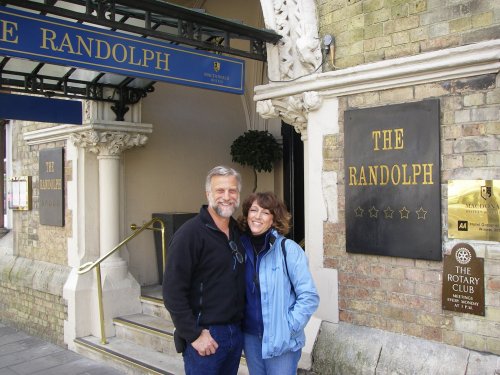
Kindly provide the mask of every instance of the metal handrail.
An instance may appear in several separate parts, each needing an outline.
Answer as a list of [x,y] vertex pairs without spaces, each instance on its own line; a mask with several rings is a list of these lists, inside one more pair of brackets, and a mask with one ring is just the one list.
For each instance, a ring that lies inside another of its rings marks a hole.
[[[105,332],[103,302],[102,293],[101,270],[101,263],[127,243],[146,229],[150,230],[161,231],[162,251],[162,269],[165,270],[166,260],[165,233],[165,224],[160,218],[154,218],[137,229],[137,225],[133,224],[130,227],[134,232],[129,236],[117,245],[109,252],[98,259],[94,262],[88,262],[82,265],[78,269],[78,274],[84,274],[95,268],[96,270],[97,283],[98,293],[99,313],[101,337],[101,344],[107,344]],[[160,227],[154,227],[154,223],[159,223]]]

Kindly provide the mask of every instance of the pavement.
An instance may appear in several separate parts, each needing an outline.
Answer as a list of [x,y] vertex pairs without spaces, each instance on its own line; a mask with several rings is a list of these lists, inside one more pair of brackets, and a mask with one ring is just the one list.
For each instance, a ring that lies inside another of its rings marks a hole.
[[0,375],[29,375],[33,374],[40,375],[123,375],[124,373],[102,362],[95,361],[87,358],[77,353],[30,335],[22,331],[10,327],[4,324],[0,323]]

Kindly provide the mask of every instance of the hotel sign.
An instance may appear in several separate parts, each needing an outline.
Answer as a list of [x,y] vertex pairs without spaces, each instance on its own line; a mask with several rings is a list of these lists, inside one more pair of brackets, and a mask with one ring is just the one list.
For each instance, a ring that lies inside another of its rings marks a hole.
[[40,224],[52,226],[64,226],[64,215],[65,211],[64,196],[64,148],[54,148],[52,149],[44,149],[39,151],[39,202]]
[[391,256],[417,259],[442,260],[441,239],[440,157],[439,148],[440,131],[439,126],[439,100],[427,100],[419,102],[408,103],[371,108],[349,110],[345,111],[345,177],[346,247],[348,252]]
[[36,14],[0,7],[0,55],[23,58],[38,61],[148,79],[204,88],[238,94],[242,94],[244,90],[244,64],[243,60],[194,49],[142,38],[107,30],[69,22]]

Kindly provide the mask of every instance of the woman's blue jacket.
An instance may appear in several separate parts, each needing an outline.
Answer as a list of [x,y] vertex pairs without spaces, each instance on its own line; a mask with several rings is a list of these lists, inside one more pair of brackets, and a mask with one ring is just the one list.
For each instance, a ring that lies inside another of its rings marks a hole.
[[[258,289],[254,288],[255,276],[254,251],[249,238],[242,235],[242,242],[246,251],[247,315],[248,309],[261,307],[263,328],[262,341],[262,355],[264,359],[278,356],[284,353],[301,349],[305,344],[305,336],[304,329],[308,321],[319,305],[319,297],[311,274],[308,267],[308,262],[304,251],[297,243],[279,234],[275,229],[271,229],[270,233],[265,239],[273,244],[263,256],[259,257],[258,270],[260,290],[260,301],[254,300],[259,297]],[[246,320],[247,327],[246,331],[251,332],[259,327],[248,327],[248,324],[256,324],[255,320]],[[285,240],[285,246],[287,267],[285,267],[285,259],[280,242]]]

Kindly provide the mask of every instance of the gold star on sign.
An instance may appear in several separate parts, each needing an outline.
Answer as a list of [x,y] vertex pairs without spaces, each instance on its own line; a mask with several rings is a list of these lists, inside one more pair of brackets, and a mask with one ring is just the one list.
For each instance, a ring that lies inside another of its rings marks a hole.
[[377,218],[378,216],[378,211],[380,210],[378,210],[373,206],[369,209],[370,217],[371,218]]
[[427,211],[424,210],[422,206],[421,206],[419,210],[416,211],[417,215],[417,219],[421,219],[425,220],[425,218]]
[[389,205],[384,211],[385,217],[387,220],[388,218],[392,219],[393,217],[394,210],[391,209]]
[[410,211],[404,206],[401,210],[399,210],[401,217],[401,219],[409,219],[409,215]]
[[363,217],[364,209],[362,209],[362,208],[358,206],[355,210],[356,217]]

